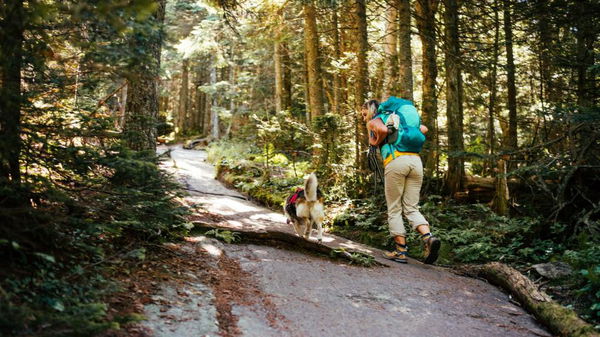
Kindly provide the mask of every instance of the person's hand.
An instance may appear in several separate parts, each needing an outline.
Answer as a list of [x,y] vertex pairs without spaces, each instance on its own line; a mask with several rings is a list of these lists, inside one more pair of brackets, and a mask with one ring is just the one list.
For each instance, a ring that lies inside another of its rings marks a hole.
[[428,132],[428,128],[424,125],[421,124],[420,127],[420,131],[424,134],[426,134]]

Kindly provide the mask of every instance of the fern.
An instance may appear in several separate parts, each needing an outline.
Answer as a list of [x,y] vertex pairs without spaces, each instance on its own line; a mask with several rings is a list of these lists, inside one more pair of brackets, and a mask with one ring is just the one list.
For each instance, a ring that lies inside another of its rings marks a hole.
[[225,242],[229,244],[234,243],[241,241],[241,237],[239,233],[226,230],[213,229],[206,232],[205,231],[205,235],[216,238],[217,239]]

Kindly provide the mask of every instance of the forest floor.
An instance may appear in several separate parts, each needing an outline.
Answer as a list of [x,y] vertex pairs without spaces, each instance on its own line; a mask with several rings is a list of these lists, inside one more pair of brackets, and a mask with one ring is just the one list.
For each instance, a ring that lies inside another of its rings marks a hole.
[[[131,308],[148,318],[114,335],[125,336],[303,336],[408,336],[552,336],[506,294],[483,281],[459,276],[441,267],[429,266],[412,259],[405,266],[380,259],[380,251],[326,233],[323,244],[333,247],[369,252],[382,264],[370,268],[352,265],[345,260],[335,259],[309,251],[270,243],[264,245],[241,243],[229,244],[201,235],[188,237],[185,241],[162,245],[164,254],[148,259],[140,270],[122,281],[131,285],[127,291],[115,298],[113,307],[118,309],[119,305]],[[190,193],[184,201],[199,208],[192,217],[193,222],[246,231],[273,230],[292,233],[283,215],[254,204],[235,191],[227,188],[214,179],[214,168],[206,162],[206,152],[187,150],[175,145],[163,167],[174,174]]]

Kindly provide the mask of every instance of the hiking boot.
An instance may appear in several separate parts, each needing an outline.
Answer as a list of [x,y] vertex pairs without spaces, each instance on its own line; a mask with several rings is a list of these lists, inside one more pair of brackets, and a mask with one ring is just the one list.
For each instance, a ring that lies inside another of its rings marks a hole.
[[437,238],[431,235],[431,233],[427,233],[422,236],[424,243],[424,264],[433,264],[437,259],[439,254],[439,250],[441,245],[441,241]]
[[397,245],[396,249],[394,251],[388,252],[384,252],[384,258],[400,263],[406,264],[408,262],[407,259],[407,254],[406,245]]

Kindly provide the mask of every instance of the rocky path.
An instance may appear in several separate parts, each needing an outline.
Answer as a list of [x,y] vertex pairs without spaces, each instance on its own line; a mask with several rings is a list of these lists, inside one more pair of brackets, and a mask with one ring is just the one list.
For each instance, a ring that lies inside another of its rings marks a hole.
[[[159,284],[143,309],[148,320],[143,325],[149,334],[156,336],[367,336],[551,336],[534,319],[497,288],[479,280],[458,276],[441,268],[423,265],[413,260],[406,266],[380,259],[386,265],[369,268],[350,265],[342,260],[332,260],[311,253],[264,245],[244,244],[228,244],[201,236],[188,238],[186,243],[169,246],[186,266],[177,269],[185,280],[179,283],[166,282]],[[206,153],[174,147],[165,165],[191,192],[185,201],[202,207],[195,217],[196,221],[236,230],[277,230],[291,232],[282,215],[245,200],[242,195],[225,187],[214,179],[214,168],[205,161]],[[327,234],[323,244],[335,247],[365,251],[377,256],[379,251]]]

